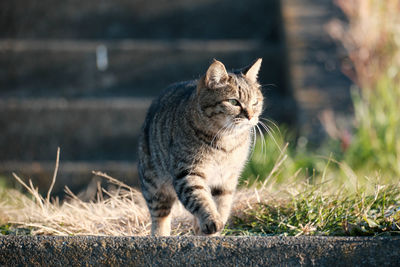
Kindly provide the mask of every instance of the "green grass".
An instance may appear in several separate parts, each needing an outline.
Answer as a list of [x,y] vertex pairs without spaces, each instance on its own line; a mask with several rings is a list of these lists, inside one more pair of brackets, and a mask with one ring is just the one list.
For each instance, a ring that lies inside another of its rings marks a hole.
[[[353,170],[345,161],[339,162],[334,159],[332,153],[328,156],[318,156],[312,152],[289,146],[286,151],[280,152],[274,140],[283,139],[269,136],[265,140],[267,149],[261,149],[261,145],[257,146],[241,180],[241,187],[248,187],[258,190],[260,200],[256,203],[245,207],[233,216],[232,221],[225,230],[226,235],[282,235],[286,236],[307,235],[349,236],[400,235],[400,182],[394,175],[389,180],[378,173],[370,177],[360,174],[365,172],[362,168],[357,171]],[[319,151],[327,151],[326,147]],[[268,159],[265,155],[272,155]]]
[[280,183],[281,190],[275,193],[273,198],[245,208],[239,214],[234,216],[231,223],[226,230],[226,234],[233,235],[282,235],[286,236],[309,235],[344,236],[400,235],[400,183],[382,185],[378,180],[374,182],[370,181],[361,185],[346,183],[339,183],[333,180],[322,183],[303,183],[299,181],[295,184]]
[[369,90],[362,95],[358,92],[354,92],[353,96],[355,106],[357,126],[355,130],[353,141],[345,155],[345,160],[356,169],[369,173],[375,171],[379,171],[389,176],[400,177],[400,84],[400,80],[392,78],[387,75],[381,78],[377,83],[375,89],[371,91]]
[[31,228],[27,228],[19,227],[15,225],[8,223],[9,224],[4,224],[0,226],[0,235],[30,235],[32,234],[32,230]]

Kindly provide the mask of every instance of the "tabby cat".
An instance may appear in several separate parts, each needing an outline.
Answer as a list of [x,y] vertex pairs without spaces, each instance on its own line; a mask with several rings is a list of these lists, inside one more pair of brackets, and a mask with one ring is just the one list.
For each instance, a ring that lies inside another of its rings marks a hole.
[[139,142],[139,172],[143,196],[146,200],[152,220],[152,235],[163,236],[170,235],[171,225],[171,209],[177,198],[195,217],[195,233],[205,235],[219,234],[227,221],[239,176],[248,156],[253,137],[252,129],[256,125],[263,106],[263,98],[257,78],[262,61],[261,57],[252,65],[240,71],[228,73],[222,63],[216,60],[210,65],[205,75],[197,81],[177,83],[167,88],[150,106],[142,130]]

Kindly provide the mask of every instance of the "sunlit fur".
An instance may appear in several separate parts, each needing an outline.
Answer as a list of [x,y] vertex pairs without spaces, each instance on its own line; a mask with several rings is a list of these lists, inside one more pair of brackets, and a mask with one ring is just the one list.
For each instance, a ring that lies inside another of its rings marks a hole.
[[257,78],[262,59],[258,59],[254,64],[240,72],[228,73],[222,63],[216,60],[212,63],[203,77],[197,81],[182,82],[169,87],[152,103],[143,126],[139,142],[139,173],[143,195],[147,202],[152,219],[152,235],[170,235],[171,208],[177,199],[195,216],[195,234],[211,235],[220,233],[229,216],[233,197],[239,176],[247,159],[251,145],[254,143],[255,132],[263,106],[263,98]]

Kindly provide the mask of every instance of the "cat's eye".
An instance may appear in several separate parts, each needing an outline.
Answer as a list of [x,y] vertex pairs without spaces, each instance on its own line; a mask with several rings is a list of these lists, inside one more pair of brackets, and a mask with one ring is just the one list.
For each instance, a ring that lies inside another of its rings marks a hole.
[[228,101],[231,105],[236,106],[240,106],[240,104],[238,100],[234,99],[229,99]]
[[258,105],[259,102],[258,99],[253,103],[253,107],[254,106]]

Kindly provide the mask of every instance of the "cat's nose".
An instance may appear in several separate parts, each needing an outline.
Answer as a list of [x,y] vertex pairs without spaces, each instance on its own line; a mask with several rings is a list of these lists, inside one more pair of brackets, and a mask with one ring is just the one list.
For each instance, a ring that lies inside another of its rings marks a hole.
[[249,120],[252,120],[250,119],[254,116],[254,112],[250,109],[244,109],[244,113],[245,117]]

